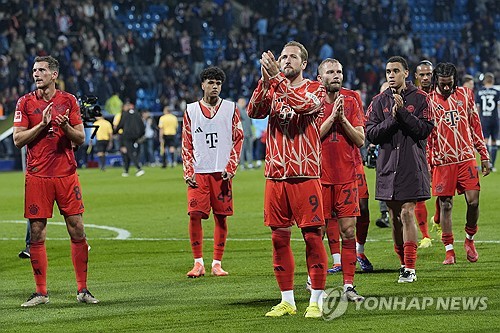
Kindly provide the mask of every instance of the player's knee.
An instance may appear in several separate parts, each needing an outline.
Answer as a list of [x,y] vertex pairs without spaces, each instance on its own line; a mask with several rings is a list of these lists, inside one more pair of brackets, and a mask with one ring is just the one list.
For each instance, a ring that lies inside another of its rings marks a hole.
[[401,216],[402,222],[410,221],[413,222],[413,217],[415,216],[415,212],[414,208],[412,208],[402,207],[401,212]]
[[447,211],[451,211],[453,207],[453,202],[450,200],[443,200],[445,201],[440,201],[440,206],[442,210]]
[[467,201],[467,205],[469,209],[477,209],[479,206],[479,198],[477,197],[475,198],[470,199]]
[[342,237],[342,239],[354,239],[355,237],[355,229],[353,226],[350,226],[341,231]]

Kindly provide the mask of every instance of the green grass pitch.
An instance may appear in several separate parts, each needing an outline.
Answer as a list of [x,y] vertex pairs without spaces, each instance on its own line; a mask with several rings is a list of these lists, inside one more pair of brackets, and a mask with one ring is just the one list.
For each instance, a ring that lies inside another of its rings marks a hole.
[[[76,284],[71,262],[69,239],[64,224],[49,224],[47,235],[49,304],[27,309],[19,307],[35,289],[29,261],[18,259],[17,254],[24,245],[25,226],[23,222],[23,174],[19,172],[0,173],[0,332],[18,332],[40,330],[47,332],[145,332],[157,331],[190,332],[196,331],[219,332],[324,332],[329,331],[444,332],[498,331],[500,324],[500,232],[498,221],[500,199],[500,174],[494,174],[482,179],[479,231],[476,237],[480,261],[473,264],[466,261],[463,245],[464,234],[465,204],[462,196],[456,197],[453,216],[457,265],[443,267],[444,248],[435,233],[432,248],[419,250],[417,268],[418,282],[401,285],[396,282],[399,262],[393,250],[390,230],[376,228],[374,221],[379,215],[377,202],[370,198],[371,222],[366,251],[376,270],[371,274],[356,274],[355,283],[360,294],[366,297],[432,297],[487,297],[487,309],[473,311],[461,310],[447,311],[434,308],[402,310],[356,308],[354,304],[349,305],[344,315],[331,321],[304,319],[303,314],[310,296],[304,288],[306,279],[305,246],[298,229],[294,229],[292,243],[296,261],[295,293],[298,310],[297,315],[283,318],[266,318],[263,314],[280,301],[280,294],[272,270],[272,250],[269,229],[263,226],[263,169],[238,171],[233,184],[235,215],[229,218],[229,237],[222,265],[231,275],[217,278],[209,275],[198,279],[186,279],[185,274],[192,266],[186,210],[186,186],[183,181],[181,167],[171,169],[147,168],[144,177],[121,178],[121,169],[110,169],[104,172],[94,169],[79,170],[86,208],[84,219],[90,245],[88,285],[93,294],[102,301],[97,305],[77,304],[76,299]],[[212,217],[203,224],[205,233],[204,256],[207,267],[211,264],[213,222]],[[131,233],[127,240],[116,240],[118,232],[97,226],[120,228]],[[341,274],[327,277],[327,287],[341,286]],[[367,169],[370,192],[374,195],[374,171]],[[63,221],[57,210],[50,222]],[[429,217],[434,211],[433,201],[428,201]]]

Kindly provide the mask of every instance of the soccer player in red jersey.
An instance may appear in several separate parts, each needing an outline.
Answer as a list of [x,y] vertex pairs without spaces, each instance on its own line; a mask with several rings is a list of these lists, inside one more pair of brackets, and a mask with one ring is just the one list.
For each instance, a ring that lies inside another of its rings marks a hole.
[[320,129],[320,135],[322,139],[321,184],[322,182],[324,215],[328,231],[329,225],[339,223],[342,240],[341,262],[343,269],[344,293],[346,300],[358,302],[365,299],[355,291],[353,284],[356,265],[356,246],[355,233],[356,217],[360,215],[359,206],[356,166],[359,149],[364,143],[364,117],[363,112],[356,98],[340,94],[343,81],[343,67],[337,59],[326,58],[318,67],[318,80],[326,87],[325,114]]
[[[425,203],[425,201],[420,201],[416,203],[415,212],[416,220],[422,235],[422,238],[419,244],[419,248],[427,248],[432,246],[432,241],[430,237],[427,223],[428,213]],[[416,86],[425,92],[429,94],[432,90],[432,77],[433,65],[430,61],[426,60],[422,60],[417,66],[415,70],[415,77],[418,81],[418,86]]]
[[[369,203],[368,202],[369,198],[368,185],[366,181],[366,177],[360,149],[355,149],[356,175],[358,187],[358,191],[360,214],[356,219],[356,246],[357,260],[361,268],[365,272],[373,272],[373,266],[364,253],[364,246],[366,242],[370,221]],[[341,87],[340,94],[342,95],[354,97],[363,112],[363,104],[360,95],[355,91]],[[366,121],[364,113],[362,113],[364,123]]]
[[424,201],[430,198],[430,182],[425,150],[426,140],[433,127],[432,121],[429,120],[429,109],[426,93],[418,89],[410,82],[405,81],[409,73],[408,65],[405,59],[399,56],[395,56],[388,59],[386,66],[386,78],[389,84],[388,89],[374,97],[368,109],[366,128],[368,140],[374,144],[379,144],[380,148],[376,171],[376,200],[386,200],[393,223],[393,230],[394,248],[400,259],[401,265],[398,283],[410,283],[416,281],[415,267],[417,256],[417,228],[415,222],[415,205],[417,201]]
[[225,79],[225,74],[219,67],[210,67],[205,69],[200,73],[201,87],[203,91],[203,98],[199,101],[187,105],[187,109],[184,114],[182,134],[182,155],[184,174],[184,178],[188,186],[187,190],[189,222],[189,232],[194,262],[194,267],[186,275],[191,278],[202,277],[205,273],[203,257],[203,233],[201,219],[208,219],[211,208],[215,219],[213,257],[211,273],[216,276],[225,276],[229,274],[220,266],[225,247],[227,235],[227,216],[233,216],[232,183],[239,161],[243,138],[243,132],[239,110],[233,102],[220,98],[221,87]]
[[[360,215],[356,217],[356,258],[359,263],[362,270],[366,272],[373,272],[373,266],[364,253],[364,245],[366,241],[370,221],[369,216],[369,207],[368,203],[369,195],[361,154],[358,148],[354,151],[356,166],[356,175],[358,187],[359,207]],[[336,221],[335,223],[327,223],[327,227],[326,231],[330,250],[333,260],[333,265],[331,269],[328,269],[328,273],[334,273],[342,271],[340,248],[340,234],[339,225]],[[362,103],[360,95],[356,92],[342,87],[340,90],[341,95],[355,98],[361,109]],[[336,217],[332,217],[332,220],[336,220]],[[364,114],[362,114],[363,118],[364,123]]]
[[303,72],[307,65],[308,53],[303,45],[295,41],[286,43],[277,62],[270,51],[264,52],[260,60],[262,77],[253,93],[247,109],[248,115],[252,118],[262,119],[269,115],[267,131],[265,165],[265,175],[266,179],[264,205],[264,222],[272,231],[274,273],[281,291],[282,301],[268,312],[265,316],[276,317],[296,313],[294,294],[294,259],[290,244],[291,228],[295,223],[300,228],[306,244],[306,253],[308,272],[312,281],[312,290],[309,305],[306,310],[305,318],[320,318],[322,314],[322,298],[326,281],[327,256],[322,240],[322,227],[324,223],[320,177],[321,163],[320,119],[324,106],[325,91],[321,83],[303,78]]
[[49,302],[46,277],[48,264],[45,243],[47,219],[52,217],[53,206],[55,201],[64,217],[71,240],[71,254],[77,282],[77,301],[85,303],[96,303],[100,302],[87,290],[87,271],[88,251],[82,215],[84,211],[81,188],[76,170],[77,166],[72,146],[82,144],[85,139],[84,129],[77,100],[74,95],[56,89],[55,83],[59,73],[59,62],[51,56],[35,57],[32,74],[36,85],[36,90],[21,97],[17,102],[14,120],[14,144],[19,148],[27,145],[27,164],[25,186],[25,217],[29,219],[31,230],[30,250],[33,273],[37,289],[22,306],[30,307]]
[[474,94],[471,89],[463,87],[457,87],[457,74],[456,67],[450,63],[439,63],[433,71],[433,78],[434,90],[428,95],[432,106],[431,115],[437,125],[428,140],[430,164],[433,170],[432,179],[432,194],[439,197],[440,207],[440,219],[442,230],[442,240],[445,246],[446,254],[443,264],[453,264],[457,261],[453,246],[452,217],[453,199],[456,190],[459,194],[465,194],[467,208],[465,230],[466,234],[465,247],[468,261],[473,262],[478,261],[478,254],[475,248],[473,239],[477,231],[477,223],[479,215],[479,195],[480,187],[478,171],[476,165],[475,149],[480,154],[482,175],[487,176],[490,172],[489,154],[483,136],[479,115],[475,108]]

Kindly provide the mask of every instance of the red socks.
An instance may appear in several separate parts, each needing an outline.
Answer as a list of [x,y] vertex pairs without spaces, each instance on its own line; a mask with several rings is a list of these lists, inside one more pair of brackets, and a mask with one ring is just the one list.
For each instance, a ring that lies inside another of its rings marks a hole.
[[87,277],[88,255],[88,245],[85,238],[78,240],[71,239],[71,254],[77,283],[77,287],[79,292],[83,289],[87,289]]
[[361,211],[361,216],[357,217],[356,224],[356,239],[359,244],[365,244],[366,242],[370,220],[369,214],[367,215],[363,214],[363,211]]
[[189,232],[193,256],[196,260],[196,258],[202,258],[203,254],[203,248],[202,250],[203,240],[203,233],[201,221],[202,215],[200,212],[191,212],[190,215],[189,228]]
[[474,227],[470,227],[467,225],[465,225],[465,230],[466,234],[471,235],[469,236],[474,236],[476,233],[478,228],[476,224]]
[[224,252],[227,235],[227,229],[226,216],[222,215],[214,214],[215,223],[214,234],[214,246],[213,259],[221,261]]
[[30,259],[32,267],[34,277],[36,285],[36,292],[47,296],[47,284],[46,280],[47,268],[47,259],[46,248],[43,240],[42,242],[31,242],[30,247]]
[[454,238],[453,233],[442,233],[442,241],[445,246],[449,245],[451,244],[452,246],[454,242]]
[[404,243],[404,260],[405,268],[411,269],[415,269],[417,256],[417,242],[408,241]]
[[272,231],[273,255],[273,259],[274,273],[281,291],[293,290],[294,278],[294,272],[295,266],[294,259],[290,244],[291,232],[287,230],[282,230],[278,229]]
[[394,249],[400,260],[400,264],[403,265],[405,265],[404,246],[405,245],[400,245],[394,244]]
[[342,245],[341,260],[344,284],[353,284],[355,271],[356,267],[356,243],[355,239],[346,239],[342,241]]
[[428,214],[424,200],[416,203],[415,210],[415,214],[417,222],[423,238],[430,238],[430,236],[428,232],[428,223],[427,225]]
[[[311,279],[311,288],[315,290],[324,290],[326,282],[328,259],[322,240],[322,231],[319,227],[318,229],[301,230],[306,244],[306,259],[309,275]],[[334,223],[338,224],[336,220]]]
[[327,226],[326,230],[330,252],[331,254],[340,253],[340,245],[339,241],[340,239],[340,235],[339,224],[337,219],[326,219]]

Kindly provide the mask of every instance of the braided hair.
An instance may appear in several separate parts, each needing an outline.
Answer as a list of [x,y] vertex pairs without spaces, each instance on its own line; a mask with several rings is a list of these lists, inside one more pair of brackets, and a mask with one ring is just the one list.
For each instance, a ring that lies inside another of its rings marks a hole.
[[433,90],[437,89],[436,88],[438,83],[438,77],[448,77],[452,76],[453,78],[453,85],[452,92],[453,90],[454,92],[457,87],[457,70],[454,64],[450,63],[440,63],[434,68],[432,78]]

